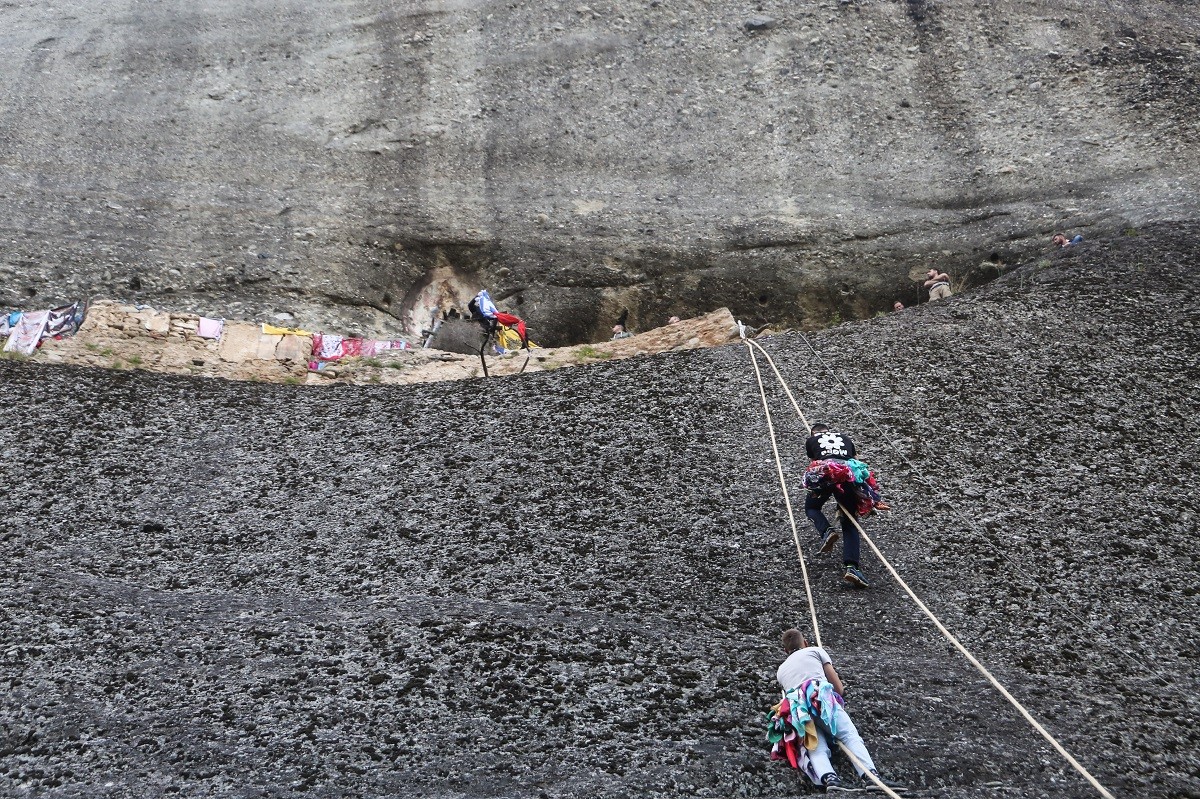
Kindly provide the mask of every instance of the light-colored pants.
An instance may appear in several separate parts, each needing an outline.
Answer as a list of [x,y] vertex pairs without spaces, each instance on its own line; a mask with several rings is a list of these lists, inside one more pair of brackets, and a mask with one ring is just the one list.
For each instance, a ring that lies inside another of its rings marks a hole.
[[948,284],[940,283],[930,288],[929,293],[930,300],[946,299],[953,295]]
[[[838,730],[836,739],[845,745],[859,762],[854,767],[861,777],[863,772],[859,765],[868,770],[874,770],[875,766],[865,745],[849,716],[841,706],[836,709],[835,724]],[[830,761],[830,752],[829,733],[818,723],[817,728],[818,743],[816,749],[809,752],[810,762],[816,774],[820,777],[834,771]]]

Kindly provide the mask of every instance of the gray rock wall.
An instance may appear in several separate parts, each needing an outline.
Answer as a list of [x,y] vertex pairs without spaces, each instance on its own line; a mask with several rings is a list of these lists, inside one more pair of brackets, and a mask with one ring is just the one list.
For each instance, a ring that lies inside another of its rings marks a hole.
[[1090,233],[1197,215],[1198,16],[1191,2],[1067,2],[761,2],[422,2],[257,0],[50,5],[17,0],[0,5],[0,143],[0,303],[42,307],[49,297],[99,293],[245,318],[291,311],[301,325],[378,332],[421,328],[433,308],[488,284],[506,309],[525,315],[548,345],[600,335],[624,307],[635,329],[725,304],[746,320],[814,324],[871,313],[921,296],[911,279],[932,263],[973,284],[1044,245],[1054,228]]

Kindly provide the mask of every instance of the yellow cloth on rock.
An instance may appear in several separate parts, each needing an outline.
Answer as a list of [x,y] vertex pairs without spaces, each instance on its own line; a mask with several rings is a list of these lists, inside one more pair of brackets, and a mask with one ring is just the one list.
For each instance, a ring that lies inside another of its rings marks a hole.
[[311,331],[307,331],[293,328],[285,328],[263,323],[261,327],[263,334],[270,335],[294,335],[309,336],[313,335]]

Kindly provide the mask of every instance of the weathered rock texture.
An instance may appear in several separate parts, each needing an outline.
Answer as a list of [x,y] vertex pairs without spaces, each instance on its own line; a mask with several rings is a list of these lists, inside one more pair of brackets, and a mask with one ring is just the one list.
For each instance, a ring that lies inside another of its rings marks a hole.
[[911,278],[933,264],[971,285],[1042,247],[1056,227],[1091,234],[1197,215],[1200,9],[1193,2],[901,0],[736,4],[701,1],[618,3],[336,0],[228,0],[55,4],[16,0],[0,5],[0,233],[0,306],[100,294],[223,316],[269,321],[273,312],[294,312],[298,324],[389,335],[420,330],[433,306],[460,303],[485,284],[550,345],[594,339],[625,308],[639,328],[723,306],[750,322],[816,323],[863,316],[919,294]]
[[[781,797],[803,791],[785,767],[767,762],[760,717],[773,698],[780,629],[805,620],[803,593],[747,348],[737,345],[512,378],[403,387],[313,389],[0,362],[0,795],[17,796]],[[866,527],[934,610],[1088,767],[1120,797],[1191,797],[1200,793],[1197,570],[1198,309],[1200,226],[1189,225],[1080,249],[948,301],[812,335],[784,334],[764,341],[810,416],[833,421],[858,439],[896,509]],[[850,708],[887,777],[947,799],[1095,796],[925,623],[868,555],[869,592],[846,589],[828,560],[811,564],[824,638],[847,680]],[[769,391],[797,501],[799,429],[781,391]]]

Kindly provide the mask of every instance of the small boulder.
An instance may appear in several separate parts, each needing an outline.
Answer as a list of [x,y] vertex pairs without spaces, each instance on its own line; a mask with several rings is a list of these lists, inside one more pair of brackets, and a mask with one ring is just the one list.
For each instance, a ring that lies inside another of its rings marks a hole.
[[756,15],[746,20],[743,24],[744,30],[748,33],[753,33],[770,30],[778,24],[777,20],[769,16]]

